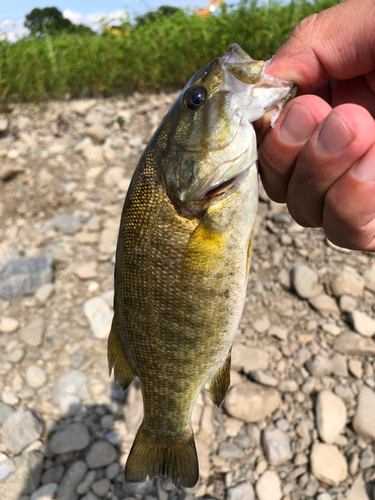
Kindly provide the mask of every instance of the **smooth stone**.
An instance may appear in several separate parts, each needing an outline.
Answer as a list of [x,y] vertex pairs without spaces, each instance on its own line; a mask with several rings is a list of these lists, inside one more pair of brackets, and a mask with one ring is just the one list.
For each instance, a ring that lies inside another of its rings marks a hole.
[[349,371],[352,375],[358,379],[359,379],[362,377],[363,373],[362,366],[362,362],[359,360],[353,359],[349,359]]
[[41,346],[43,342],[44,326],[44,321],[42,317],[38,315],[34,315],[30,320],[25,327],[21,328],[19,335],[21,340],[27,344],[36,347]]
[[236,369],[242,369],[246,373],[256,370],[264,370],[268,368],[269,362],[269,356],[267,352],[261,349],[249,346],[236,342],[235,341],[232,348],[231,359],[231,364],[232,368]]
[[328,390],[324,390],[319,392],[316,403],[316,423],[320,438],[326,443],[330,444],[334,443],[345,427],[347,418],[345,404],[340,398]]
[[95,481],[96,475],[96,471],[92,470],[88,471],[83,480],[76,488],[76,492],[80,494],[84,494],[88,492],[90,488],[92,483]]
[[345,458],[341,453],[336,446],[330,444],[320,443],[313,443],[312,450],[310,456],[310,464],[313,475],[320,481],[332,486],[337,486],[346,479],[348,472],[348,466]]
[[275,325],[273,325],[268,329],[267,334],[275,337],[279,339],[280,340],[287,340],[288,336],[288,330],[285,329],[277,326]]
[[47,283],[38,288],[34,295],[39,304],[44,305],[47,301],[52,295],[54,293],[55,287],[53,283]]
[[35,410],[20,410],[11,414],[5,421],[2,427],[2,433],[3,441],[10,451],[14,454],[18,454],[31,443],[41,437],[45,428],[45,423],[41,416],[34,411]]
[[357,310],[353,310],[348,313],[349,320],[352,324],[355,331],[360,334],[366,337],[372,337],[375,333],[375,320],[366,314],[361,312]]
[[80,226],[80,222],[79,221],[75,216],[66,214],[61,215],[57,216],[53,219],[54,226],[65,234],[70,235],[72,235],[76,233]]
[[252,380],[266,386],[275,386],[278,384],[278,380],[274,377],[267,373],[261,370],[254,370],[250,372],[249,371],[249,375]]
[[256,483],[255,489],[259,500],[279,500],[282,498],[281,483],[277,472],[270,470],[266,470]]
[[91,446],[86,454],[86,461],[90,469],[91,468],[95,468],[104,467],[110,464],[116,460],[117,456],[117,452],[113,445],[105,440],[101,440],[96,442]]
[[262,440],[267,460],[270,465],[280,465],[287,462],[292,458],[292,454],[290,444],[290,440],[287,434],[281,430],[276,428],[277,429],[265,429],[263,432],[263,438]]
[[70,105],[71,110],[82,116],[86,115],[89,110],[96,104],[96,100],[92,99],[93,100],[81,100],[73,101]]
[[229,488],[228,489],[226,493],[226,500],[254,500],[254,491],[252,486],[248,483],[242,482],[243,483],[238,483],[238,484]]
[[305,364],[306,367],[310,374],[317,377],[322,377],[328,375],[332,372],[332,365],[331,360],[323,357],[319,355],[317,355],[312,358],[308,359]]
[[38,488],[43,467],[44,455],[39,451],[34,450],[23,454],[0,464],[0,498],[5,500],[20,500],[23,495],[27,495],[33,493]]
[[4,316],[0,318],[0,333],[5,334],[11,334],[17,331],[20,325],[19,321],[16,319],[9,317]]
[[338,317],[340,316],[340,312],[335,300],[328,295],[323,293],[312,297],[308,299],[311,306],[315,309],[324,317],[331,315]]
[[102,339],[106,339],[109,334],[112,322],[113,314],[107,302],[101,297],[94,297],[84,302],[84,311],[86,316],[90,323],[91,329],[95,336],[96,337]]
[[331,365],[332,373],[339,376],[346,377],[348,376],[347,358],[344,356],[340,354],[334,354],[331,359]]
[[46,256],[38,256],[40,257],[23,258],[9,261],[0,271],[0,295],[7,299],[11,299],[17,296],[33,293],[44,283],[52,282],[53,276],[52,262],[50,258]]
[[255,422],[263,419],[274,412],[280,403],[280,395],[276,389],[269,387],[264,387],[258,384],[250,382],[244,382],[231,387],[225,400],[225,408],[229,415],[247,422]]
[[98,124],[95,124],[85,129],[85,135],[86,135],[93,139],[95,143],[99,144],[103,143],[106,137],[105,128]]
[[257,333],[263,333],[267,331],[270,327],[271,325],[268,316],[264,316],[254,321],[252,326]]
[[343,270],[334,279],[332,283],[332,289],[333,293],[336,297],[340,297],[342,295],[350,295],[354,297],[358,297],[362,294],[364,287],[364,279],[360,275],[353,271]]
[[59,405],[65,416],[72,415],[78,409],[81,399],[87,399],[90,395],[87,386],[87,378],[85,374],[76,370],[72,370],[65,373],[61,376],[52,392],[55,403]]
[[224,458],[240,458],[244,455],[243,451],[239,447],[232,443],[228,442],[224,442],[219,444],[218,451],[219,456],[223,457]]
[[79,423],[73,423],[68,425],[64,430],[56,432],[52,437],[50,443],[51,451],[55,454],[69,453],[68,452],[81,450],[85,448],[89,445],[90,439],[90,435],[87,426],[83,423],[77,422]]
[[108,169],[104,172],[103,179],[104,184],[108,187],[118,187],[121,181],[124,177],[125,173],[124,169],[121,167],[112,167]]
[[97,265],[94,261],[94,263],[89,263],[78,265],[74,268],[74,274],[80,278],[82,280],[86,280],[93,279],[97,277]]
[[82,152],[83,157],[90,163],[95,163],[102,164],[104,160],[103,155],[103,150],[102,146],[96,145],[92,145],[94,146],[86,146]]
[[91,487],[94,493],[98,495],[99,497],[103,497],[109,490],[110,486],[110,482],[107,478],[103,478],[93,483]]
[[359,435],[365,438],[368,438],[375,441],[375,394],[373,390],[367,387],[363,387],[359,392],[358,401],[356,412],[352,423],[354,431]]
[[65,470],[65,466],[61,464],[50,468],[50,469],[45,470],[42,477],[42,483],[45,484],[51,483],[55,483],[59,484],[64,474]]
[[53,500],[58,487],[58,484],[54,483],[50,483],[44,485],[39,488],[31,495],[31,499],[29,500]]
[[351,296],[347,295],[342,295],[339,299],[339,306],[342,312],[347,312],[351,311],[356,308],[357,304],[357,300]]
[[9,126],[9,120],[4,118],[1,118],[0,121],[0,136],[5,135],[6,132]]
[[365,281],[365,288],[375,293],[375,269],[368,269],[370,270],[366,270],[363,274],[363,277]]
[[299,386],[298,385],[296,381],[292,379],[282,379],[278,384],[278,389],[282,392],[290,392],[292,393],[297,391]]
[[68,467],[64,475],[58,488],[57,493],[56,500],[78,500],[79,496],[76,492],[76,488],[80,482],[81,482],[87,471],[87,465],[83,460],[79,460]]
[[362,474],[360,474],[355,480],[352,486],[348,492],[345,500],[369,500],[370,498],[368,494],[368,491]]
[[36,365],[32,365],[27,368],[26,373],[26,382],[28,386],[33,388],[36,389],[41,387],[45,385],[47,381],[47,376],[44,370]]
[[306,299],[317,295],[321,293],[323,289],[322,285],[318,284],[318,277],[316,273],[310,268],[304,264],[297,264],[292,270],[291,275],[292,283],[294,288],[297,293],[301,298]]
[[12,406],[5,404],[4,405],[0,405],[0,425],[2,425],[9,416],[15,412],[14,408]]
[[362,337],[362,336],[348,331],[338,336],[335,340],[333,346],[334,349],[344,354],[348,354],[356,356],[375,356],[375,342],[371,339]]

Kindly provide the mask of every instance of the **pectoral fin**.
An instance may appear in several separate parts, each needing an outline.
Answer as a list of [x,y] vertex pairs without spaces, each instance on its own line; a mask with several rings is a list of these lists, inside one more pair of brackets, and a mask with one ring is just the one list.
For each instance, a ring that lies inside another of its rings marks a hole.
[[231,347],[225,361],[223,365],[219,369],[215,375],[207,385],[206,388],[213,402],[216,406],[220,408],[224,400],[229,388],[230,382],[231,351]]
[[114,368],[114,376],[116,384],[123,390],[126,390],[135,377],[134,373],[133,373],[125,356],[125,354],[121,346],[116,322],[114,316],[112,323],[111,329],[108,340],[108,355],[109,375]]

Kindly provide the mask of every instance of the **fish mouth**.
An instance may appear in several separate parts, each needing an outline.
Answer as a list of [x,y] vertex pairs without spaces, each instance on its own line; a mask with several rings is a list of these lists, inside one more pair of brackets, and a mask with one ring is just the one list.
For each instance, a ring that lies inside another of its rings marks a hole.
[[217,186],[209,190],[201,199],[196,201],[209,201],[213,199],[223,195],[229,192],[231,188],[235,185],[239,185],[244,179],[247,175],[250,167],[248,167],[243,171],[229,179],[223,182]]

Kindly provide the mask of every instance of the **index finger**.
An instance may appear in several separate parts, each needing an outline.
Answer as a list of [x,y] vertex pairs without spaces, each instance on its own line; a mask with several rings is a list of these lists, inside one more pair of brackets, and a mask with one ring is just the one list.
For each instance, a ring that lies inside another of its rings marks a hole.
[[331,78],[345,80],[369,73],[375,68],[375,3],[371,0],[347,0],[347,1],[304,19],[293,31],[289,38],[276,53],[266,72],[282,79],[291,80],[297,84],[303,93],[310,93],[322,86]]

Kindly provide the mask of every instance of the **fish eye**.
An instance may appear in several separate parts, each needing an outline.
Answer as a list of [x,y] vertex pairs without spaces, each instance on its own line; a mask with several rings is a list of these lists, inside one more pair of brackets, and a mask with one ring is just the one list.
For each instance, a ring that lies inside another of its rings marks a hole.
[[193,111],[197,110],[201,105],[204,101],[207,95],[207,91],[204,86],[200,86],[192,89],[188,92],[185,98],[185,106],[188,110]]

